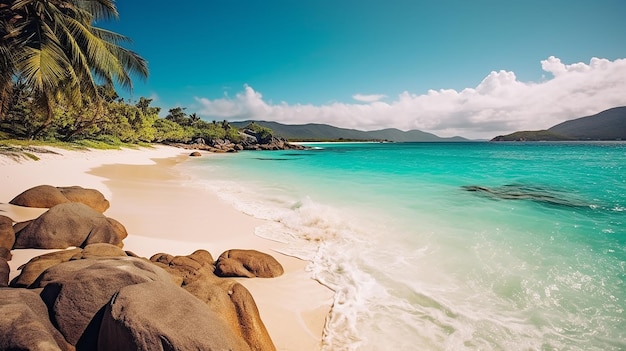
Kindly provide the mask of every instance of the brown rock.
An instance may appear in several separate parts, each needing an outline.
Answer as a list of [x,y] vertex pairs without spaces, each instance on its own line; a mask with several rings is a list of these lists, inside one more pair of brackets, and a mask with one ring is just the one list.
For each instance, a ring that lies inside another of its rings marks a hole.
[[170,265],[169,264],[174,257],[172,255],[164,253],[158,253],[151,256],[149,260],[156,263],[156,262],[161,263],[166,265]]
[[28,287],[35,282],[38,277],[47,269],[61,263],[79,259],[94,258],[121,257],[127,256],[126,252],[114,245],[102,243],[88,245],[83,249],[78,248],[53,252],[35,257],[22,266],[20,275],[15,278],[11,283],[11,287],[20,287],[24,288]]
[[51,208],[59,204],[71,202],[77,202],[82,203],[102,213],[109,207],[109,203],[99,191],[94,189],[88,189],[77,186],[65,187],[56,187],[48,185],[40,185],[27,190],[14,198],[10,203],[19,206],[41,208]]
[[128,256],[126,251],[123,250],[119,247],[111,244],[105,243],[96,243],[85,246],[81,253],[81,258],[85,259],[88,258],[116,257],[124,257]]
[[17,350],[50,351],[61,350],[66,351],[75,350],[74,347],[67,343],[59,331],[56,330],[48,318],[48,311],[46,306],[36,292],[26,289],[0,288],[0,330],[0,350]]
[[214,260],[212,256],[208,251],[201,249],[194,251],[192,254],[188,255],[188,257],[200,263],[204,266],[205,265],[212,265],[214,264]]
[[193,282],[187,285],[183,285],[183,288],[202,301],[213,311],[220,315],[236,333],[242,337],[250,347],[251,350],[262,351],[272,351],[276,350],[272,340],[261,318],[257,307],[253,297],[245,287],[236,281],[228,279],[222,279],[210,273],[205,273]]
[[[11,257],[10,249],[12,249],[15,242],[15,233],[13,229],[13,220],[8,217],[0,215],[0,258],[4,258],[10,261]],[[2,248],[7,250],[1,250]]]
[[50,208],[56,205],[69,202],[69,200],[62,194],[60,190],[53,186],[47,185],[40,185],[23,192],[10,201],[10,204],[27,207],[44,208]]
[[82,252],[80,248],[65,250],[53,252],[35,257],[22,266],[20,275],[11,281],[11,287],[24,288],[31,286],[44,271],[49,268],[68,261],[74,257],[80,257]]
[[189,156],[195,157],[199,157],[203,155],[200,152],[196,151],[195,151],[191,153],[190,154]]
[[241,350],[250,350],[247,344],[229,328],[220,315],[213,312],[192,295],[170,283],[150,282],[121,288],[106,308],[100,329],[98,350]]
[[9,282],[10,268],[6,259],[0,257],[0,287],[7,287]]
[[58,187],[59,191],[71,202],[79,202],[84,204],[92,208],[101,213],[103,213],[109,208],[110,204],[108,200],[104,196],[101,192],[95,189],[91,189],[83,188],[79,186],[73,186],[69,187]]
[[236,249],[224,252],[217,260],[216,265],[215,274],[221,277],[257,277],[268,278],[280,276],[284,273],[283,266],[270,255],[254,250],[240,250]]
[[14,233],[17,233],[34,221],[35,220],[27,220],[29,221],[19,222],[14,225],[13,226]]
[[[51,321],[56,325],[67,341],[78,349],[89,350],[95,350],[103,311],[104,307],[115,293],[125,286],[152,281],[163,281],[171,284],[171,279],[168,274],[146,260],[128,257],[75,260],[59,264],[46,270],[31,287],[36,288],[43,288],[40,295],[48,308]],[[145,318],[154,318],[154,314]],[[168,320],[168,316],[162,315]]]
[[108,243],[123,247],[122,241],[127,235],[125,228],[118,222],[109,218],[81,203],[66,203],[55,206],[17,232],[14,248],[35,248],[50,249],[57,248],[61,249],[73,246],[83,247],[93,243]]
[[[218,278],[213,272],[213,258],[207,250],[198,250],[187,256],[173,256],[165,254],[158,254],[153,256],[151,260],[165,266],[167,271],[175,277],[182,280],[182,288],[189,292],[207,305],[209,309],[218,314],[230,327],[234,332],[245,340],[252,350],[265,351],[274,351],[275,347],[262,321],[256,304],[252,296],[244,286],[232,280]],[[166,265],[160,262],[168,262]]]
[[240,327],[242,331],[244,338],[252,350],[259,351],[272,351],[276,350],[274,345],[265,326],[260,317],[259,311],[253,298],[249,291],[242,284],[234,283],[229,291],[232,291],[230,298],[237,312]]

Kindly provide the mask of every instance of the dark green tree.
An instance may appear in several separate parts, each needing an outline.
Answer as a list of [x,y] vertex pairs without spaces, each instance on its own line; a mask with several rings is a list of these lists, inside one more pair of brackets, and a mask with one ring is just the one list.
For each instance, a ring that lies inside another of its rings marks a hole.
[[53,123],[55,105],[61,102],[67,105],[81,106],[86,98],[98,105],[102,102],[98,90],[98,81],[111,86],[115,83],[128,88],[132,88],[131,73],[145,78],[148,74],[147,62],[137,54],[120,46],[130,40],[125,36],[94,26],[95,21],[114,19],[119,16],[113,0],[17,0],[0,2],[0,89],[0,120],[5,118],[7,109],[5,97],[10,96],[16,81],[21,81],[30,88],[34,104],[42,110],[43,120],[40,127],[32,133],[32,138]]

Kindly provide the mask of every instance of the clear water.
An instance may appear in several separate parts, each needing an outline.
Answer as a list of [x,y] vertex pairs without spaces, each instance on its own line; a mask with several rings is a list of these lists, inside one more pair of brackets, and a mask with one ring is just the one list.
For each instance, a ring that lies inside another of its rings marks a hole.
[[[311,261],[309,268],[313,277],[335,291],[334,304],[325,329],[323,350],[626,350],[626,143],[423,143],[373,144],[318,144],[314,150],[298,151],[249,152],[209,157],[192,161],[186,166],[207,186],[243,211],[269,221],[256,232],[261,236],[290,244],[286,253]],[[468,191],[467,186],[479,186],[478,191]]]

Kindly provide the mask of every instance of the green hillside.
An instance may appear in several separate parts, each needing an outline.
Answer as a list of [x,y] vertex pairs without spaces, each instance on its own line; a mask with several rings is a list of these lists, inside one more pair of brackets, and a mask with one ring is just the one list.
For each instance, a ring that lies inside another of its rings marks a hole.
[[626,107],[618,107],[606,110],[594,115],[573,119],[559,124],[552,127],[547,130],[531,131],[521,131],[506,135],[497,136],[491,141],[565,141],[570,140],[574,141],[597,140],[626,140]]
[[[275,135],[285,138],[292,141],[337,141],[341,140],[348,141],[382,141],[405,142],[430,142],[453,141],[467,141],[467,139],[460,137],[446,138],[442,138],[430,133],[423,132],[418,130],[413,130],[405,132],[394,128],[372,131],[363,131],[352,129],[340,128],[324,124],[315,124],[289,125],[268,121],[255,121],[256,124],[272,129]],[[231,125],[239,128],[247,125],[253,121],[243,121],[239,122],[231,122]]]

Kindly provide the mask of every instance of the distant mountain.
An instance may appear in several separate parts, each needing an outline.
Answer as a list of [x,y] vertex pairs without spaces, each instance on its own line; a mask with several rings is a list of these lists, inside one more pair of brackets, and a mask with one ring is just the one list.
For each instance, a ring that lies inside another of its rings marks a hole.
[[[257,124],[272,129],[275,135],[294,141],[335,141],[339,140],[354,141],[379,141],[408,142],[438,142],[467,141],[469,140],[461,137],[443,138],[437,136],[433,134],[416,130],[412,130],[405,132],[394,128],[372,131],[363,131],[352,129],[340,128],[324,124],[315,124],[291,125],[268,121],[254,121]],[[238,128],[244,127],[253,121],[231,122],[230,124]]]
[[547,130],[535,131],[524,131],[496,137],[491,141],[554,141],[573,140],[577,141],[592,140],[626,140],[626,106],[606,110],[594,115],[578,118],[561,123],[552,127]]

